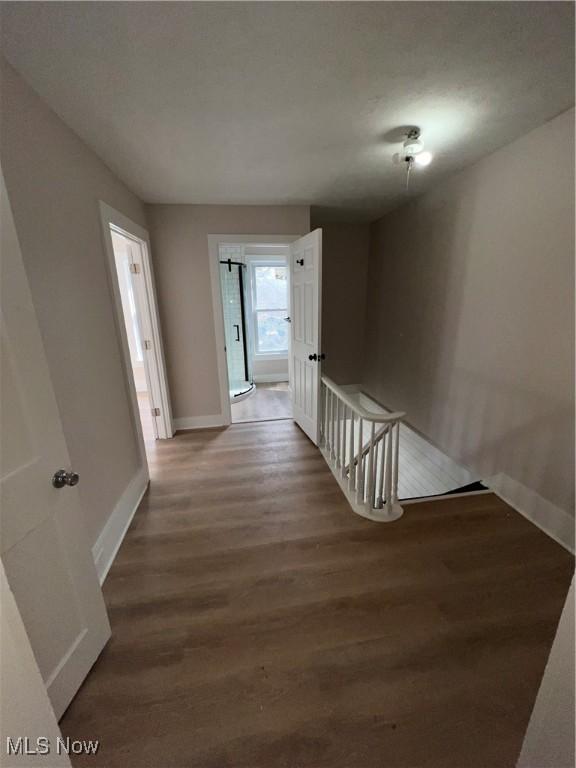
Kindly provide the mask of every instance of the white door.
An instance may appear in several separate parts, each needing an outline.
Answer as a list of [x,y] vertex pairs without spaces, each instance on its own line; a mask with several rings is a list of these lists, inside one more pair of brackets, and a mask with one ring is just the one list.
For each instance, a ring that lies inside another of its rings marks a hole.
[[[55,745],[61,734],[41,677],[16,603],[8,585],[3,565],[0,560],[0,603],[2,607],[0,635],[2,682],[0,693],[0,766],[20,767],[46,764],[45,758],[14,754],[11,746],[17,743],[18,737],[28,737],[34,748],[39,738],[48,738],[51,745]],[[69,768],[71,763],[66,753],[58,754],[54,748],[50,755],[50,768]]]
[[[110,636],[110,627],[94,564],[86,536],[78,488],[68,484],[58,489],[52,485],[56,470],[72,470],[21,255],[3,177],[0,186],[2,274],[1,287],[1,410],[2,414],[0,490],[0,554],[41,674],[57,717],[62,715]],[[75,483],[71,473],[63,479]]]
[[321,357],[320,345],[321,333],[321,276],[322,254],[322,229],[316,230],[290,244],[291,333],[291,385],[294,420],[317,446],[319,438],[319,405]]

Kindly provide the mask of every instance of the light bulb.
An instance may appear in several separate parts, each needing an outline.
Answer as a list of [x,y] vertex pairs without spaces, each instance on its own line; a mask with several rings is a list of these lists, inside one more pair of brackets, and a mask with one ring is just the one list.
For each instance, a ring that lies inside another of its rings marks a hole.
[[415,155],[414,159],[417,164],[422,167],[425,167],[429,165],[433,158],[432,153],[425,151]]

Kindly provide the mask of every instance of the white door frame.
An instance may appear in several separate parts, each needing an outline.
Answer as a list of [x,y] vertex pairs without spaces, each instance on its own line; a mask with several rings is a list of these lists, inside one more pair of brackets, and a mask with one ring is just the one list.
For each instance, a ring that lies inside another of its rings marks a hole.
[[152,331],[153,347],[150,353],[154,354],[156,373],[152,367],[145,364],[148,376],[158,375],[158,389],[161,393],[160,416],[157,420],[158,434],[159,439],[172,438],[174,434],[172,415],[162,338],[153,272],[151,265],[151,250],[149,233],[146,229],[100,200],[100,211],[104,244],[108,259],[109,275],[114,301],[117,328],[121,344],[125,380],[131,404],[143,465],[147,467],[147,462],[142,427],[126,329],[111,233],[113,230],[139,244],[142,257],[142,268],[147,301],[145,303],[149,310],[148,322]]
[[228,374],[225,348],[226,344],[225,338],[223,309],[220,280],[219,260],[220,260],[219,248],[220,244],[259,245],[288,245],[298,239],[303,235],[226,235],[210,234],[208,239],[214,330],[215,334],[220,395],[222,426],[231,426],[232,420]]

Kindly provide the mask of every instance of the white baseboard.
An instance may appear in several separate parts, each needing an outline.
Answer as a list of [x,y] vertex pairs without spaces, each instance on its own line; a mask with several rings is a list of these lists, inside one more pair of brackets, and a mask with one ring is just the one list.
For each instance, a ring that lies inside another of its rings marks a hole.
[[255,383],[267,383],[288,382],[289,378],[287,373],[272,373],[270,374],[263,374],[253,375],[253,379]]
[[482,481],[487,485],[502,499],[569,551],[574,554],[574,531],[575,521],[573,517],[563,510],[542,497],[532,490],[507,475],[501,473]]
[[143,466],[132,479],[121,496],[92,549],[93,556],[100,584],[103,583],[116,555],[137,508],[148,486],[149,480],[147,469]]
[[173,426],[175,431],[180,430],[186,430],[207,428],[224,426],[225,424],[224,418],[222,414],[215,414],[217,415],[212,415],[193,417],[182,417],[173,419]]

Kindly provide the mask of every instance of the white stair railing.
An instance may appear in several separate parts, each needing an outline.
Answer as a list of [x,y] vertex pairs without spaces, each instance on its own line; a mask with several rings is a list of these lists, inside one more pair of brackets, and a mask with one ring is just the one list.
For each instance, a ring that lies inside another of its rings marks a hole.
[[320,450],[356,513],[372,520],[387,522],[398,519],[404,513],[398,501],[398,474],[400,423],[405,414],[400,412],[388,413],[370,410],[362,401],[361,393],[357,390],[339,386],[323,374],[321,381],[320,433],[321,437]]

